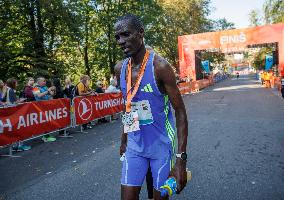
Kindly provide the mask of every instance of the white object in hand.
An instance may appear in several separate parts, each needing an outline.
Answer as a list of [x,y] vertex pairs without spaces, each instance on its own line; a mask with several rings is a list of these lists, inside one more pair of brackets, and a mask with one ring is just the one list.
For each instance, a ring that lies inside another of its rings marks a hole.
[[125,159],[125,153],[120,157],[120,161],[123,162]]

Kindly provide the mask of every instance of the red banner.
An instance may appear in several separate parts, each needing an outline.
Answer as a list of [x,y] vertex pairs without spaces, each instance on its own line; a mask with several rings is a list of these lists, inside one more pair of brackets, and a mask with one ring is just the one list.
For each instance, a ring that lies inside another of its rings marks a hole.
[[74,109],[75,113],[76,125],[86,124],[87,123],[96,119],[100,118],[120,112],[123,110],[123,100],[122,93],[107,93],[105,94],[100,94],[96,96],[92,96],[78,97],[74,98]]
[[15,142],[24,140],[29,138],[60,129],[70,126],[70,99],[58,99],[56,100],[44,101],[36,102],[32,102],[18,105],[14,107],[0,108],[0,146],[4,146]]

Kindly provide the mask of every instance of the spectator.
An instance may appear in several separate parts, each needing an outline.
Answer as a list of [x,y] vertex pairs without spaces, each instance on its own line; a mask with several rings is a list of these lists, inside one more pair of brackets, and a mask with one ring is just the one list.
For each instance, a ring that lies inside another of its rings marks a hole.
[[[96,89],[95,92],[99,94],[105,93],[104,92],[103,87],[103,83],[101,81],[97,81],[96,85]],[[104,118],[106,117],[100,119],[99,118],[98,123],[107,123],[108,121]]]
[[[94,93],[89,87],[90,83],[90,77],[87,75],[82,75],[80,78],[80,82],[76,85],[75,90],[75,95],[73,96],[85,96],[90,95]],[[88,122],[87,124],[83,124],[82,126],[84,130],[89,129],[87,128],[91,129],[92,127]]]
[[[106,89],[105,93],[117,93],[121,92],[120,90],[116,88],[117,82],[115,79],[111,79],[110,82],[110,86]],[[118,119],[115,114],[113,115],[112,116],[112,120],[116,120]]]
[[74,97],[72,92],[74,89],[75,88],[74,85],[73,86],[70,78],[66,78],[65,81],[65,87],[63,91],[65,97],[72,99]]
[[27,82],[25,86],[24,85],[24,89],[23,94],[25,98],[26,98],[28,102],[33,101],[35,101],[35,98],[33,92],[34,79],[32,77],[28,77],[30,78],[27,78]]
[[115,82],[115,79],[111,79],[110,82],[110,86],[106,89],[105,93],[117,93],[122,92],[118,89],[117,89],[116,85],[117,86],[116,80]]
[[261,84],[264,85],[264,78],[265,72],[262,71],[261,74]]
[[[18,99],[17,95],[16,97],[17,80],[14,78],[9,78],[7,81],[7,85],[6,102],[8,104],[21,103],[25,101],[25,99]],[[22,141],[19,141],[18,144],[19,145],[13,146],[13,150],[16,151],[26,151],[31,149],[31,146],[25,145],[24,145]]]
[[16,95],[16,90],[18,82],[17,81],[15,78],[9,78],[6,83],[7,85],[6,98],[5,100],[7,104],[11,104],[20,103],[24,102],[26,100],[25,98],[19,99]]
[[6,89],[7,89],[3,81],[1,79],[0,82],[0,106],[5,104]]
[[55,95],[52,97],[55,99],[64,98],[64,93],[62,89],[60,80],[59,78],[55,78],[53,81],[53,86],[54,86],[56,90],[55,91]]
[[[33,93],[36,100],[36,101],[49,100],[53,98],[51,97],[55,95],[55,87],[50,87],[49,89],[46,85],[46,81],[45,78],[41,77],[40,76],[37,80],[37,84],[36,85],[33,89]],[[56,138],[49,135],[46,135],[42,137],[42,140],[45,142],[51,142],[56,141]]]
[[104,93],[103,87],[103,83],[101,81],[97,81],[96,85],[96,89],[95,92],[98,93]]
[[45,78],[41,77],[37,79],[37,83],[35,87],[33,89],[33,93],[36,100],[36,101],[49,100],[53,98],[51,97],[55,95],[55,87],[49,87],[49,89],[46,85],[46,81]]
[[90,82],[90,77],[87,75],[82,75],[80,78],[80,82],[76,85],[75,90],[75,95],[78,96],[85,96],[90,95],[94,92],[89,88]]
[[[62,89],[60,80],[59,78],[55,78],[53,81],[53,85],[56,89],[55,96],[54,94],[53,99],[57,99],[64,98],[64,93]],[[64,135],[64,130],[60,130],[59,133],[60,135]]]

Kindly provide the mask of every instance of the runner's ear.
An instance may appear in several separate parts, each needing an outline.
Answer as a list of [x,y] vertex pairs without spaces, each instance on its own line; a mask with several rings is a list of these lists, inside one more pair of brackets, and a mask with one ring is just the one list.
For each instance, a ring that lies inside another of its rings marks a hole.
[[138,34],[140,35],[140,38],[144,38],[144,28],[142,27],[138,30]]

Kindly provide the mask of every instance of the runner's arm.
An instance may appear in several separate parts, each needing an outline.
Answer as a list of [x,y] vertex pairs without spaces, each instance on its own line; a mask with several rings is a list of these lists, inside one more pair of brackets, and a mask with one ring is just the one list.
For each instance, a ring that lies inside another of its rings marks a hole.
[[[120,154],[121,155],[126,152],[127,140],[127,133],[124,133],[124,132],[122,128],[121,139]],[[122,66],[122,62],[118,62],[120,63],[117,63],[114,69],[116,78],[117,79],[117,83],[121,89],[120,84],[120,74]],[[123,112],[125,112],[125,105],[123,105]]]
[[[161,85],[164,91],[160,91],[168,95],[171,103],[175,111],[176,122],[177,130],[178,142],[178,146],[177,153],[187,152],[186,151],[188,132],[188,124],[186,110],[180,93],[176,83],[174,71],[168,62],[167,62],[162,58],[158,57],[155,62],[156,72],[156,77],[158,81],[159,85]],[[177,158],[175,166],[171,174],[177,179],[178,185],[178,192],[180,192],[185,186],[187,182],[186,177],[186,162]]]

